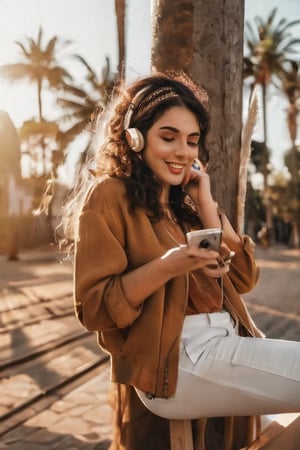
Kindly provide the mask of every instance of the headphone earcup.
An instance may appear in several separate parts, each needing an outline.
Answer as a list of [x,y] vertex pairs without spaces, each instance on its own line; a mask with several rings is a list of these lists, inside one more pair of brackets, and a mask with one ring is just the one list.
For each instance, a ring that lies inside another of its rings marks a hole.
[[128,144],[131,149],[136,152],[140,152],[144,147],[144,138],[141,132],[136,128],[129,128],[125,130],[125,137]]

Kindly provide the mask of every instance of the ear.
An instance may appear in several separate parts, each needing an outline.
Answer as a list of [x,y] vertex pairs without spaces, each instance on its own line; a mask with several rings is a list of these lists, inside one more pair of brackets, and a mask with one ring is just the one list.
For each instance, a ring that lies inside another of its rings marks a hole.
[[129,129],[125,129],[125,137],[128,144],[131,149],[136,152],[140,152],[144,147],[144,138],[141,132],[136,128],[127,128]]

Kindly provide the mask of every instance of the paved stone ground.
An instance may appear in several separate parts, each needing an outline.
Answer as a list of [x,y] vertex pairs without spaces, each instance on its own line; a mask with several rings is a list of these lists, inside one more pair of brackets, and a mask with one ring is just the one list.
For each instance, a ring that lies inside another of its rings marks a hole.
[[[43,411],[38,411],[21,425],[1,438],[0,449],[7,448],[14,450],[42,450],[46,449],[83,450],[108,450],[111,441],[112,425],[112,413],[109,403],[109,367],[105,365],[97,371],[92,378],[74,386],[72,391],[52,399],[45,406]],[[289,338],[300,341],[300,305],[299,301],[300,283],[300,251],[288,249],[284,247],[275,247],[268,249],[257,248],[256,252],[258,264],[261,268],[261,278],[256,288],[244,297],[259,327],[269,336],[280,338]],[[9,262],[0,255],[0,311],[4,301],[11,302],[11,315],[14,310],[14,301],[20,301],[20,295],[29,296],[34,308],[41,305],[35,301],[41,297],[45,299],[55,293],[60,292],[63,296],[72,291],[72,267],[69,261],[62,262],[53,248],[22,254],[19,262]],[[287,424],[297,415],[283,415],[280,423]],[[14,323],[14,317],[6,318],[2,325]],[[22,396],[22,383],[26,383],[26,379],[21,379],[19,389]],[[6,399],[4,390],[1,395],[3,403]],[[57,281],[57,285],[53,280],[53,276]]]
[[249,293],[243,296],[254,319],[257,324],[268,337],[300,341],[300,249],[292,249],[282,246],[277,246],[265,249],[261,247],[256,247],[256,257],[257,263],[260,268],[260,278],[255,288]]
[[[39,349],[73,334],[80,334],[82,330],[74,316],[63,317],[64,313],[73,308],[72,295],[72,264],[57,253],[56,248],[50,247],[21,254],[19,261],[8,261],[0,255],[0,330],[2,335],[0,360],[3,364],[13,358],[20,358],[30,352],[37,342]],[[93,377],[86,376],[73,383],[73,388],[70,392],[61,390],[60,395],[54,394],[46,397],[36,405],[20,414],[21,425],[1,437],[0,448],[8,448],[12,450],[40,450],[53,449],[76,450],[107,450],[111,442],[112,424],[112,410],[109,404],[109,368],[107,363],[93,371]],[[45,360],[45,373],[29,376],[22,373],[13,377],[8,376],[9,369],[5,371],[4,377],[0,381],[0,392],[1,398],[0,415],[6,413],[10,405],[34,395],[40,395],[43,382],[48,383],[45,377],[52,381],[54,369],[58,375],[61,370],[68,373],[71,369],[63,367],[65,361],[62,356],[58,362]],[[68,355],[68,362],[73,361],[75,371],[81,365],[87,365],[92,362],[96,351],[101,354],[96,344],[87,348],[82,344],[75,349],[74,357]],[[17,330],[23,322],[22,333]],[[11,340],[13,345],[9,346],[7,340]]]
[[50,398],[51,404],[42,411],[36,414],[17,428],[7,433],[1,438],[0,449],[8,448],[12,450],[44,450],[48,449],[71,450],[107,450],[111,442],[112,424],[112,411],[109,405],[108,397],[109,387],[109,369],[106,364],[100,373],[62,397]]

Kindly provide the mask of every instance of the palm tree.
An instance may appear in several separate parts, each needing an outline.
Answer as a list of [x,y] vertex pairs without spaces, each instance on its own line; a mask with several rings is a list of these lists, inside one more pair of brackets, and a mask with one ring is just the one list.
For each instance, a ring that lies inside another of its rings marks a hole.
[[42,28],[39,28],[37,39],[27,38],[26,44],[19,42],[15,42],[21,50],[22,57],[20,62],[12,64],[2,65],[0,68],[0,74],[8,78],[12,81],[18,81],[27,79],[36,85],[37,92],[38,114],[38,122],[41,127],[40,134],[40,139],[37,143],[42,152],[43,168],[43,173],[47,174],[46,161],[46,147],[42,132],[46,123],[43,112],[43,108],[42,93],[45,86],[56,90],[64,87],[66,80],[70,80],[72,77],[64,68],[58,65],[56,56],[57,50],[57,46],[59,42],[57,37],[51,38],[44,47],[42,43],[43,37]]
[[300,157],[299,148],[296,144],[297,138],[297,118],[300,107],[300,82],[299,63],[290,60],[289,65],[289,70],[286,70],[282,79],[282,88],[289,101],[287,112],[287,120],[290,137],[292,145],[290,150],[285,156],[285,162],[291,174],[291,190],[294,207],[292,217],[292,232],[291,245],[299,249],[300,243],[300,178],[299,174],[300,168]]
[[119,79],[123,78],[124,73],[125,53],[125,14],[126,4],[125,0],[115,0],[115,10],[117,22],[118,42],[118,67]]
[[290,55],[294,54],[297,50],[296,46],[300,43],[300,39],[296,38],[291,38],[290,29],[299,24],[300,20],[296,20],[289,22],[283,18],[276,22],[276,16],[277,10],[275,7],[268,16],[266,21],[256,15],[255,19],[256,29],[247,21],[246,24],[246,42],[249,52],[249,56],[244,57],[244,78],[252,77],[251,87],[251,92],[257,84],[261,87],[262,95],[263,122],[264,138],[264,165],[263,170],[264,182],[264,186],[267,228],[272,229],[272,214],[270,200],[267,195],[269,167],[268,142],[267,116],[266,112],[267,98],[267,89],[271,83],[278,87],[278,82],[284,77],[285,73],[284,65],[289,59]]
[[[58,102],[59,106],[69,111],[58,120],[62,123],[67,122],[72,122],[72,125],[64,131],[59,131],[57,138],[59,143],[59,152],[64,152],[69,145],[82,133],[86,130],[88,125],[103,106],[108,101],[113,90],[124,77],[125,51],[125,16],[126,4],[125,0],[115,0],[115,9],[117,25],[118,41],[118,74],[111,74],[109,58],[106,58],[106,65],[103,69],[100,77],[84,58],[79,55],[75,55],[75,58],[81,62],[87,71],[86,78],[87,88],[81,88],[73,84],[64,84],[64,97],[59,97]],[[85,161],[91,144],[91,139],[89,139],[85,149],[82,153],[79,165]]]
[[281,77],[282,79],[282,89],[288,99],[289,103],[287,114],[287,120],[290,137],[293,146],[294,148],[297,138],[297,118],[300,107],[300,76],[299,69],[300,65],[295,61],[289,61],[289,70],[285,69]]
[[[116,76],[110,72],[110,61],[106,57],[106,66],[103,68],[101,76],[97,74],[83,57],[75,54],[75,58],[83,65],[86,70],[85,85],[85,89],[72,84],[64,84],[64,97],[58,97],[58,103],[66,112],[58,119],[62,124],[67,123],[72,123],[65,131],[59,131],[57,138],[58,142],[59,151],[64,152],[71,142],[72,142],[81,134],[85,131],[95,115],[108,101],[116,82]],[[87,152],[90,146],[91,139],[89,139],[85,150],[82,154],[82,160],[85,160]]]
[[[54,121],[47,121],[45,120],[41,121],[33,119],[22,122],[23,123],[19,130],[19,137],[22,144],[22,154],[24,161],[27,156],[27,176],[38,178],[47,174],[50,166],[53,177],[56,176],[57,167],[58,163],[54,162],[57,152],[57,137],[59,134],[59,129],[57,123]],[[60,160],[60,164],[64,161]],[[41,153],[41,147],[43,151]]]
[[66,79],[71,79],[71,75],[62,67],[57,65],[56,52],[57,50],[58,38],[56,37],[51,38],[47,43],[43,49],[42,45],[43,33],[41,26],[38,32],[37,40],[27,37],[27,46],[21,42],[15,42],[21,50],[22,61],[18,63],[3,65],[0,68],[0,73],[12,81],[18,81],[27,79],[36,85],[38,105],[38,117],[41,122],[43,119],[43,115],[42,92],[45,82],[47,82],[48,86],[55,89],[62,87]]

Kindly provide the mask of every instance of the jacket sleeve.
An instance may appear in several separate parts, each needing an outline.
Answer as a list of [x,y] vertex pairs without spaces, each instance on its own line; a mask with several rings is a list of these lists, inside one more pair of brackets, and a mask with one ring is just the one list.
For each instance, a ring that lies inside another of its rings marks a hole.
[[[141,308],[137,309],[131,306],[123,292],[122,285],[122,274],[126,271],[128,263],[125,251],[125,235],[124,216],[122,212],[123,205],[120,195],[115,195],[100,184],[93,190],[84,206],[79,219],[78,238],[76,243],[74,283],[75,293],[75,308],[78,319],[86,329],[93,331],[106,331],[118,328],[124,328],[134,322],[141,312]],[[113,196],[116,201],[109,201]]]
[[255,245],[251,238],[246,235],[242,235],[244,236],[240,236],[240,243],[238,244],[231,242],[226,242],[229,248],[235,252],[235,255],[232,259],[230,266],[230,270],[228,274],[230,279],[234,285],[238,293],[241,294],[248,292],[253,289],[256,284],[258,280],[259,274],[259,269],[256,264],[254,255],[254,251]]

